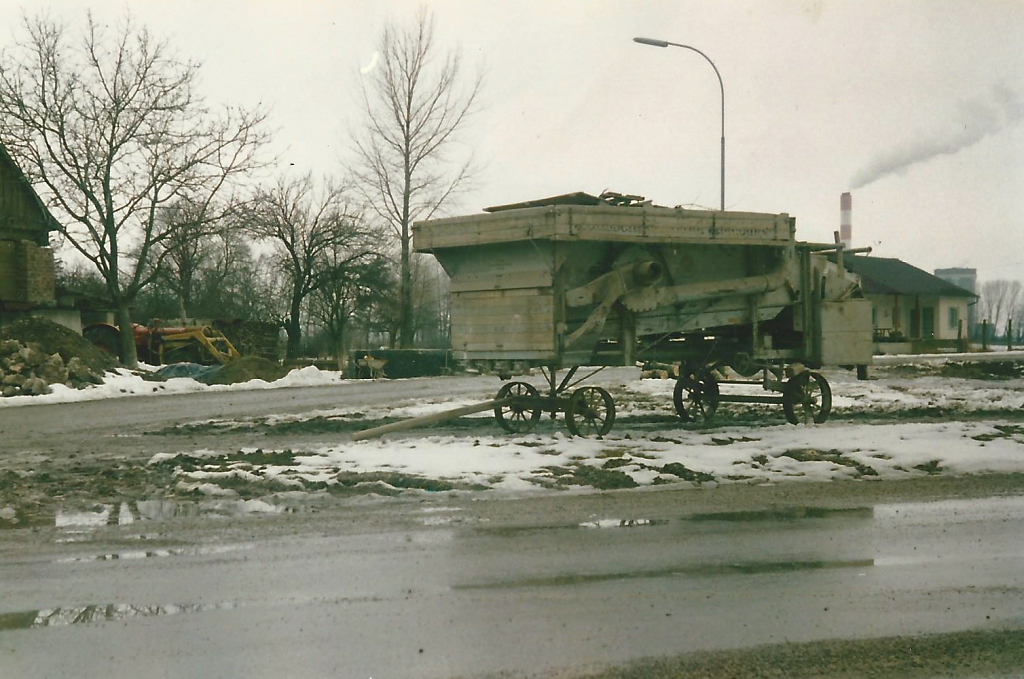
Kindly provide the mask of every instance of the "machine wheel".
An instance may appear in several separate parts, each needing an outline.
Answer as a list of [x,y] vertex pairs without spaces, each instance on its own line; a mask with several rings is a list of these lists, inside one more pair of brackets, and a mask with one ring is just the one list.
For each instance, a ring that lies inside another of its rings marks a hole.
[[828,383],[824,377],[817,373],[811,372],[804,372],[793,377],[786,382],[783,392],[783,407],[786,418],[791,424],[809,423],[813,422],[819,424],[823,423],[827,420],[831,410],[831,391]]
[[115,327],[107,324],[98,323],[86,327],[83,331],[83,337],[104,352],[113,356],[119,360],[121,359],[121,350],[119,330]]
[[516,434],[528,433],[533,430],[541,417],[542,411],[540,406],[538,390],[531,384],[523,382],[509,382],[501,387],[495,399],[516,398],[512,403],[494,407],[495,418],[498,423],[506,432]]
[[719,402],[719,389],[716,380],[709,374],[705,374],[698,378],[692,375],[682,375],[676,383],[673,399],[677,414],[684,421],[702,424],[711,420],[715,413]]
[[567,428],[573,436],[605,436],[611,429],[615,419],[615,407],[611,395],[601,387],[581,387],[572,394],[566,407],[565,416]]
[[729,367],[738,374],[744,377],[751,377],[759,372],[761,368],[754,360],[750,354],[745,352],[736,352],[729,363]]

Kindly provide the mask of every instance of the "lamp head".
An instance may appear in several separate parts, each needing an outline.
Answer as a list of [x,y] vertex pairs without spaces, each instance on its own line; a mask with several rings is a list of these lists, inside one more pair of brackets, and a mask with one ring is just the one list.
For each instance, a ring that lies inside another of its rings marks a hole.
[[649,38],[641,37],[633,38],[634,42],[641,44],[652,46],[665,48],[670,45],[667,41]]

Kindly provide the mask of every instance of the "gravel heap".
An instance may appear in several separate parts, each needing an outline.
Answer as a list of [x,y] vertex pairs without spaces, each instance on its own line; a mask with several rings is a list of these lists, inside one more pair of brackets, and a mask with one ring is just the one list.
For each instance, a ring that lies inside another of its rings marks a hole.
[[69,387],[82,388],[88,385],[102,383],[102,378],[79,357],[72,357],[66,364],[60,353],[48,354],[40,343],[32,342],[24,345],[16,340],[0,340],[0,394],[4,397],[23,395],[38,395],[50,393],[52,384],[63,384]]
[[0,339],[17,341],[24,345],[38,343],[46,354],[59,353],[66,364],[77,357],[95,373],[100,375],[119,366],[117,358],[101,350],[79,334],[66,327],[41,318],[30,317],[9,325],[0,330]]
[[116,360],[98,349],[72,330],[41,318],[29,318],[16,322],[0,331],[0,394],[4,397],[23,395],[37,395],[50,393],[50,384],[62,384],[74,388],[82,388],[90,384],[101,384],[103,372],[117,366]]

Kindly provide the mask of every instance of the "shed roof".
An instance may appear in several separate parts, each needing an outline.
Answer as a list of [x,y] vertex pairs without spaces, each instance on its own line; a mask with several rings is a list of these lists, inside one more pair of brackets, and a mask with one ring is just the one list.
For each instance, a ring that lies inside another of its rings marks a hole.
[[31,184],[21,168],[9,153],[4,144],[0,140],[0,162],[7,164],[12,168],[22,190],[28,197],[30,202],[38,208],[41,217],[40,224],[46,232],[58,230],[60,226]]
[[[978,297],[973,293],[960,287],[896,258],[888,258],[848,255],[843,258],[845,268],[861,277],[863,291],[867,294],[892,294],[960,297]],[[829,258],[835,259],[834,255]]]

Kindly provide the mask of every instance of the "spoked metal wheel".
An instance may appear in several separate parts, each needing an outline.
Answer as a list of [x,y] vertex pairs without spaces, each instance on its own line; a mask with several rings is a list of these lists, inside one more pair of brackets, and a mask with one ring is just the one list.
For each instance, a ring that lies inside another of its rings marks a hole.
[[542,411],[540,403],[538,390],[531,384],[523,382],[509,382],[502,386],[495,399],[514,398],[510,403],[495,406],[494,411],[495,418],[499,425],[507,432],[515,434],[527,433],[533,430],[541,417]]
[[675,386],[673,399],[677,414],[684,421],[702,424],[712,419],[717,409],[719,401],[719,388],[716,380],[709,374],[704,374],[699,377],[692,375],[684,375],[680,377]]
[[804,372],[793,377],[786,382],[783,392],[783,407],[786,418],[791,424],[812,423],[822,424],[827,420],[831,410],[831,391],[828,383],[824,377],[817,373],[811,372]]
[[566,425],[570,433],[575,436],[604,436],[611,430],[615,417],[615,409],[613,400],[610,394],[602,388],[590,386],[577,389],[571,396],[565,410]]

